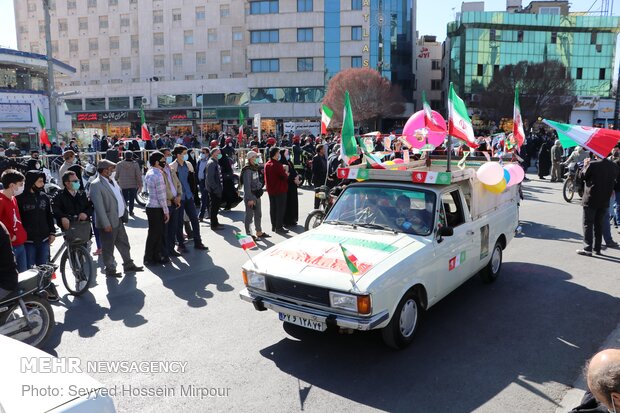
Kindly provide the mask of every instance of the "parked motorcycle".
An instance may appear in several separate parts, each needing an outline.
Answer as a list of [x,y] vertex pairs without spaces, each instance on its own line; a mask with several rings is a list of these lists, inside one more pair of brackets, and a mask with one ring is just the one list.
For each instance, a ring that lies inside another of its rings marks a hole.
[[563,196],[566,202],[571,202],[573,198],[576,192],[582,198],[584,190],[584,185],[583,180],[579,176],[580,171],[583,167],[583,162],[579,162],[579,163],[569,166],[567,173],[565,175],[565,179],[563,187]]
[[17,289],[5,296],[0,298],[0,334],[7,336],[39,348],[43,345],[50,335],[55,323],[53,310],[47,299],[49,289],[55,289],[51,281],[54,275],[55,265],[43,265],[20,274]]
[[334,189],[331,189],[327,186],[321,186],[315,190],[315,197],[320,199],[319,208],[311,211],[308,215],[305,222],[304,227],[305,231],[318,227],[322,222],[334,203],[338,195],[335,194]]

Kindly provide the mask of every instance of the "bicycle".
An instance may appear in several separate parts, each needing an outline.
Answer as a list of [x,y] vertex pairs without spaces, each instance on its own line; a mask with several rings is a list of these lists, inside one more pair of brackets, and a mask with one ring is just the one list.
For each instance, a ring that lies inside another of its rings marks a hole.
[[[60,258],[60,267],[63,283],[71,295],[78,296],[84,294],[90,287],[91,281],[93,278],[93,272],[94,264],[88,250],[85,245],[88,243],[82,240],[71,242],[65,237],[64,242],[49,263],[55,263]],[[66,266],[68,260],[69,265],[74,279],[71,281]],[[62,232],[57,234],[57,237],[66,235]]]

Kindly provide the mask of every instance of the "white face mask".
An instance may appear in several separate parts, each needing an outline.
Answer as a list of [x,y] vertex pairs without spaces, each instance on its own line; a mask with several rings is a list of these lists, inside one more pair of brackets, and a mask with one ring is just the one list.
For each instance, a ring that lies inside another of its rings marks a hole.
[[19,185],[21,186],[17,186],[17,187],[14,191],[14,195],[17,196],[21,195],[24,191],[24,185]]

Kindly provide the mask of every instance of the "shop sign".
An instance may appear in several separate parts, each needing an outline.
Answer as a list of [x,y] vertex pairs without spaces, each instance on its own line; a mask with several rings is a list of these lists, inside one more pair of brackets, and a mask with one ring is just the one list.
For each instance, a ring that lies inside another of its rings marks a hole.
[[32,122],[31,104],[27,103],[0,103],[0,122]]
[[216,109],[203,109],[203,119],[216,119],[217,117],[217,113]]
[[116,112],[111,111],[109,112],[102,112],[80,113],[76,113],[76,121],[81,122],[94,122],[98,121],[109,122],[113,122],[125,120],[128,120],[130,114],[126,111]]
[[599,102],[601,97],[595,96],[578,96],[575,104],[573,107],[574,110],[598,110]]
[[97,121],[98,119],[97,113],[78,113],[76,116],[76,120],[79,122],[92,121]]
[[294,135],[311,134],[315,136],[320,136],[320,122],[316,121],[311,121],[309,122],[284,122],[284,133],[287,134],[293,133]]
[[128,112],[104,112],[102,115],[102,120],[107,121],[114,121],[127,120],[128,118]]

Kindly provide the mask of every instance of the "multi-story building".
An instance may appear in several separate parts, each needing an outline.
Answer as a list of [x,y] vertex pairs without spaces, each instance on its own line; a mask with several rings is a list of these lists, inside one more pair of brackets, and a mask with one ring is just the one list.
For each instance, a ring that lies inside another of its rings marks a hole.
[[561,62],[566,68],[566,73],[574,82],[574,95],[579,96],[590,96],[607,97],[611,95],[616,37],[620,29],[620,18],[613,16],[600,16],[569,12],[569,1],[534,1],[522,8],[519,0],[508,0],[507,11],[493,12],[480,11],[480,2],[476,2],[473,9],[479,11],[462,11],[457,20],[448,24],[448,37],[445,44],[445,66],[457,92],[472,106],[476,105],[478,91],[487,87],[496,72],[505,66],[522,62],[539,63],[553,60]]
[[[48,129],[51,123],[47,90],[48,74],[47,59],[44,55],[8,49],[0,48],[0,145],[6,148],[9,142],[15,142],[19,149],[26,152],[30,149],[39,147],[39,140],[38,135],[41,129],[38,117],[39,111],[46,120],[46,125]],[[59,133],[71,131],[71,119],[65,115],[62,103],[58,102],[57,113],[59,114],[56,125]],[[75,68],[54,59],[52,68],[59,78],[75,74]]]
[[[53,56],[78,68],[76,76],[58,85],[60,90],[77,90],[79,95],[65,101],[74,115],[76,128],[97,127],[111,134],[127,134],[138,130],[138,109],[144,106],[148,122],[158,131],[190,132],[222,130],[237,124],[240,110],[248,118],[259,112],[265,124],[263,130],[282,131],[282,123],[292,120],[318,120],[318,109],[329,78],[339,71],[351,67],[374,67],[384,76],[401,85],[407,100],[411,100],[413,83],[412,56],[415,35],[414,0],[218,0],[214,1],[186,0],[121,1],[117,0],[50,0]],[[19,50],[45,52],[42,2],[38,0],[14,0]]]
[[414,101],[416,110],[422,109],[422,92],[426,92],[426,97],[433,110],[443,111],[444,106],[443,102],[444,96],[442,84],[444,73],[442,69],[442,44],[436,41],[436,36],[425,35],[418,38],[415,61],[415,82]]

